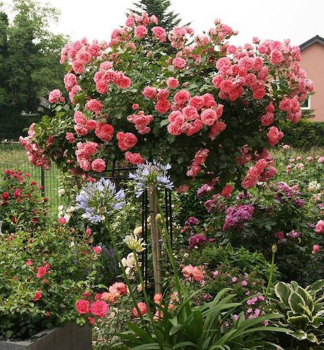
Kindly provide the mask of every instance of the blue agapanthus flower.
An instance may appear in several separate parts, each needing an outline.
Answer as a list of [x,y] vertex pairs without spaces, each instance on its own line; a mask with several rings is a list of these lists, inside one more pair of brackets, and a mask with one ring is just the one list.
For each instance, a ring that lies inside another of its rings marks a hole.
[[143,164],[139,164],[135,173],[130,173],[129,177],[135,181],[136,189],[136,196],[140,197],[146,189],[148,189],[150,185],[153,185],[157,190],[161,190],[162,188],[166,188],[171,190],[173,188],[173,184],[167,174],[168,170],[172,168],[170,164],[165,165],[165,166],[158,162],[154,160],[151,162],[147,162]]
[[121,210],[125,204],[125,194],[123,190],[116,191],[115,184],[108,179],[102,178],[95,183],[88,183],[87,186],[82,189],[80,193],[76,198],[77,204],[77,209],[80,209],[84,211],[83,217],[89,220],[90,222],[95,223],[101,222],[105,220],[107,216],[111,214],[115,211]]

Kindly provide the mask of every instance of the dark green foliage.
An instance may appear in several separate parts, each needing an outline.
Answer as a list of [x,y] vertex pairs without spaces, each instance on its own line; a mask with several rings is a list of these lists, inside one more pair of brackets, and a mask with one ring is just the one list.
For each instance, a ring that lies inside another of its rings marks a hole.
[[64,73],[64,68],[58,62],[59,54],[66,40],[62,35],[55,35],[48,30],[49,22],[58,20],[58,11],[48,6],[44,6],[33,0],[13,0],[14,18],[12,24],[8,24],[8,14],[0,11],[0,122],[1,128],[0,139],[17,138],[30,123],[25,116],[21,115],[23,111],[27,113],[37,114],[41,105],[46,109],[46,98],[50,90],[57,88],[62,88],[62,80]]
[[159,21],[159,26],[163,27],[166,31],[170,31],[173,27],[179,25],[180,21],[179,15],[170,10],[171,2],[168,0],[141,0],[137,3],[134,3],[135,9],[130,9],[130,11],[139,15],[143,12],[147,12],[149,16],[155,15]]
[[281,129],[285,134],[283,142],[293,147],[300,149],[309,149],[312,147],[324,147],[324,122],[315,122],[303,119],[297,124],[294,124],[290,122],[282,122]]

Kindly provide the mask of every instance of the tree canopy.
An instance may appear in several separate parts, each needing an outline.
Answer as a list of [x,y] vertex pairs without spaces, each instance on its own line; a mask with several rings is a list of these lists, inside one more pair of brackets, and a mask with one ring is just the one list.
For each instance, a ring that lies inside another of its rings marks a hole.
[[56,86],[60,87],[64,71],[58,60],[59,54],[66,41],[64,36],[52,33],[49,29],[49,23],[58,21],[59,13],[57,9],[33,0],[13,0],[12,5],[13,21],[8,20],[9,15],[0,4],[0,123],[1,127],[0,139],[7,138],[16,138],[28,124],[32,121],[22,114],[23,110],[27,114],[36,114],[41,104],[42,99]]
[[174,13],[174,11],[170,10],[171,2],[168,0],[141,0],[135,4],[134,2],[135,9],[130,9],[130,11],[139,15],[143,12],[147,12],[149,16],[156,15],[159,20],[159,25],[163,27],[166,31],[170,31],[174,27],[178,25],[181,21],[178,14]]

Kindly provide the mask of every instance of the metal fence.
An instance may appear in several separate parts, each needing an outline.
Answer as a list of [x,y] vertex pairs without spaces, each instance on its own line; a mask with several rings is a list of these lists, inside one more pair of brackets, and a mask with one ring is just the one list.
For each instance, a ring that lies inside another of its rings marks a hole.
[[49,202],[52,208],[56,208],[60,205],[62,201],[57,192],[59,187],[59,180],[60,172],[53,163],[49,170],[45,170],[39,167],[32,165],[28,160],[25,151],[19,143],[11,143],[9,144],[0,144],[0,172],[6,169],[10,169],[19,170],[25,173],[30,173],[32,181],[36,181],[39,186],[43,186],[41,192],[43,196],[49,198]]

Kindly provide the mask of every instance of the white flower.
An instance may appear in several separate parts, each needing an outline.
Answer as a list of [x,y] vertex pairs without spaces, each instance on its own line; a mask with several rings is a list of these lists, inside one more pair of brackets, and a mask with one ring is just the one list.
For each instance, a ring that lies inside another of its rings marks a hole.
[[63,211],[59,211],[58,214],[58,218],[63,217],[64,216],[64,212]]
[[59,211],[63,211],[64,210],[64,206],[62,205],[61,204],[58,208]]
[[87,219],[88,217],[88,216],[85,212],[83,215],[82,213],[82,218]]
[[64,215],[65,220],[66,218],[66,222],[70,222],[69,221],[71,217],[70,215],[66,214],[67,215]]
[[75,211],[77,209],[73,206],[69,206],[71,207],[66,210],[68,213],[71,213]]
[[142,234],[142,226],[138,226],[140,227],[136,227],[133,232],[135,236],[136,235],[137,236]]
[[137,287],[137,291],[140,292],[142,292],[142,286],[140,283]]
[[139,253],[143,252],[145,249],[143,241],[142,243],[143,239],[142,238],[138,238],[132,235],[127,235],[124,240],[124,241],[128,248]]
[[63,196],[65,193],[65,189],[59,189],[58,192],[59,196]]

